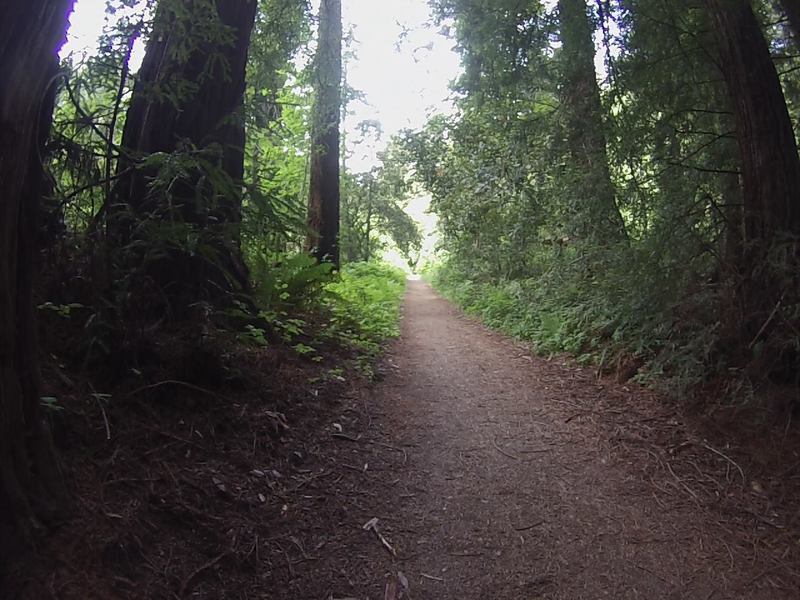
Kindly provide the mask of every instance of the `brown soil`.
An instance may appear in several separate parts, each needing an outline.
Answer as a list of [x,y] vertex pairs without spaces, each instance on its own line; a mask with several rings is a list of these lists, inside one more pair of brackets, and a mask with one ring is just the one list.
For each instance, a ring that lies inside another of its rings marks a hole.
[[139,457],[99,447],[81,471],[83,519],[61,531],[48,551],[56,562],[30,570],[26,598],[118,598],[322,600],[673,599],[795,599],[800,597],[800,464],[796,431],[725,440],[717,431],[730,432],[730,422],[687,416],[637,387],[617,385],[562,360],[544,360],[466,317],[420,282],[410,282],[401,336],[383,362],[382,381],[372,386],[322,386],[286,408],[291,429],[282,427],[282,416],[254,403],[227,399],[218,408],[202,410],[190,425],[185,417],[159,415],[159,425]]

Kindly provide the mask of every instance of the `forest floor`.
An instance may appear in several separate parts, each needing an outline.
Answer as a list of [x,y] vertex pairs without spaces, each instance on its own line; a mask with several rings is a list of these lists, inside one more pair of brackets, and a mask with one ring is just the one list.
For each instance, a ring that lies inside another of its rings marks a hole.
[[[728,410],[692,415],[638,387],[612,382],[562,359],[534,358],[525,347],[482,327],[419,282],[410,282],[405,304],[401,338],[389,347],[377,384],[341,384],[311,398],[311,408],[289,418],[288,428],[277,412],[235,402],[228,421],[217,416],[191,424],[161,417],[159,429],[138,455],[94,457],[81,472],[83,519],[61,531],[47,551],[58,560],[28,571],[27,598],[119,598],[321,600],[699,599],[797,599],[800,588],[800,448],[797,427],[732,429],[743,417]],[[253,433],[272,426],[268,445]]]

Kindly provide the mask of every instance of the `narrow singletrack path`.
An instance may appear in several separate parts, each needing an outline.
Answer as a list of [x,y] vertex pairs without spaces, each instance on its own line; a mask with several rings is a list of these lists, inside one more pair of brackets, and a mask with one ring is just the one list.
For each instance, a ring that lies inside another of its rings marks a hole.
[[[488,330],[462,314],[421,282],[409,282],[401,339],[389,351],[383,380],[365,393],[343,401],[317,438],[306,442],[307,463],[294,478],[296,493],[279,508],[283,517],[275,525],[273,569],[264,576],[274,580],[277,598],[492,600],[519,599],[775,599],[800,597],[796,560],[798,539],[775,543],[770,518],[740,466],[728,453],[695,435],[679,416],[641,390],[598,379],[591,371],[530,356],[522,346]],[[742,511],[734,497],[752,498],[752,510]]]

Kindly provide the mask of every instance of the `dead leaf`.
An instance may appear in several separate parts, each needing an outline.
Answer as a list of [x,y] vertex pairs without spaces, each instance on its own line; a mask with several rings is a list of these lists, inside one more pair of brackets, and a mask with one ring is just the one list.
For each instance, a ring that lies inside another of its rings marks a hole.
[[400,583],[405,591],[410,591],[410,587],[409,582],[407,578],[403,572],[398,571],[397,575],[399,583]]

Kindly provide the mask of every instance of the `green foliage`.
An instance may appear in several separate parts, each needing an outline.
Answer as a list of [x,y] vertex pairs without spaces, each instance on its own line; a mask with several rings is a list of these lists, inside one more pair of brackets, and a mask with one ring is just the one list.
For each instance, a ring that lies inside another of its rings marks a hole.
[[309,6],[305,0],[262,0],[252,36],[247,69],[245,173],[246,192],[244,197],[242,230],[244,255],[264,254],[276,261],[284,255],[302,251],[306,232],[306,199],[308,160],[308,139],[312,98],[307,74],[296,59],[304,51],[311,37]]
[[60,304],[55,304],[48,301],[38,306],[37,309],[51,311],[60,317],[65,318],[69,318],[75,310],[85,308],[83,304],[78,303]]
[[306,232],[306,194],[308,159],[306,151],[310,98],[299,91],[287,88],[279,93],[277,101],[281,103],[280,120],[262,128],[252,125],[248,128],[245,166],[247,186],[243,209],[243,235],[245,253],[258,252],[270,254],[275,258],[287,252],[301,251]]
[[267,338],[267,334],[264,329],[251,324],[246,324],[243,332],[239,334],[238,339],[247,344],[259,347],[265,347],[269,345]]
[[317,263],[314,258],[306,254],[298,254],[293,256],[287,256],[275,262],[271,262],[267,256],[259,255],[253,263],[251,275],[254,281],[255,298],[262,310],[281,311],[306,308],[318,299],[324,288],[334,277],[331,263]]
[[[452,117],[433,117],[421,131],[405,133],[401,143],[418,182],[430,192],[440,231],[439,261],[430,277],[441,291],[492,326],[533,343],[536,350],[547,354],[567,352],[610,371],[634,363],[640,380],[664,385],[679,394],[709,379],[736,377],[764,378],[770,368],[758,359],[758,344],[742,335],[741,287],[749,267],[742,264],[743,246],[742,192],[739,177],[740,160],[728,91],[721,76],[707,12],[700,7],[647,0],[625,3],[586,3],[605,64],[601,86],[601,105],[585,112],[594,77],[580,70],[574,51],[591,48],[588,37],[569,54],[565,46],[565,15],[543,3],[475,2],[468,0],[435,0],[442,25],[453,25],[466,72],[457,84],[460,112]],[[800,357],[797,332],[791,325],[771,330],[772,353],[788,363]],[[624,222],[625,240],[598,224],[604,217],[596,208],[600,196],[612,197]],[[787,103],[796,118],[796,68],[786,67],[782,76]],[[797,61],[786,55],[787,30],[767,25],[777,59]],[[788,262],[777,257],[757,269],[772,269],[787,291],[797,280],[780,268]],[[581,14],[572,10],[567,32],[575,41]],[[768,3],[758,3],[765,23],[779,22]],[[779,306],[783,323],[793,323],[794,307]],[[601,131],[604,143],[587,152],[593,132]],[[574,8],[582,1],[558,4]]]
[[405,287],[406,276],[400,269],[381,263],[370,262],[368,263],[349,263],[342,268],[338,280],[328,284],[325,303],[331,315],[330,320],[324,332],[324,338],[339,338],[352,344],[366,360],[365,365],[377,355],[383,342],[387,339],[399,335],[400,304]]
[[585,273],[566,261],[553,261],[553,257],[541,256],[541,261],[551,264],[551,268],[537,276],[523,279],[492,279],[476,280],[454,261],[448,261],[433,268],[428,276],[437,289],[488,325],[532,344],[535,351],[547,355],[566,353],[578,357],[581,362],[597,364],[602,369],[616,369],[618,360],[634,361],[639,369],[636,379],[675,394],[684,393],[706,377],[710,368],[720,369],[721,322],[711,307],[718,303],[720,290],[710,286],[697,288],[687,297],[688,282],[676,286],[679,274],[655,271],[643,260],[641,264],[614,261],[613,252],[608,258],[603,276],[586,280]]
[[422,236],[418,225],[405,210],[412,186],[408,180],[408,163],[400,153],[401,149],[395,142],[381,157],[383,163],[370,172],[355,176],[347,174],[342,178],[342,224],[340,242],[343,257],[350,262],[368,261],[377,256],[392,243],[412,266],[417,263],[422,243]]
[[[252,282],[253,298],[231,297],[233,308],[222,306],[222,322],[233,324],[240,342],[258,347],[282,343],[311,360],[321,361],[323,343],[353,346],[366,365],[386,337],[397,333],[398,301],[403,289],[404,276],[388,267],[352,265],[335,274],[329,264],[318,264],[304,253],[311,106],[313,101],[309,64],[313,28],[308,0],[260,0],[249,48],[243,114],[246,129],[244,181],[233,181],[221,167],[222,149],[217,145],[179,143],[176,151],[130,156],[121,148],[122,134],[136,78],[135,67],[130,62],[134,41],[170,30],[169,61],[179,64],[200,52],[207,61],[200,77],[228,77],[227,67],[213,50],[231,41],[233,32],[219,25],[214,0],[204,0],[193,5],[182,0],[109,0],[106,30],[98,51],[85,60],[72,56],[63,64],[63,84],[58,97],[52,143],[47,145],[54,188],[46,224],[52,239],[68,236],[73,286],[61,286],[65,296],[56,295],[40,309],[66,319],[86,305],[85,340],[76,345],[93,357],[123,345],[136,345],[134,338],[146,330],[145,321],[161,320],[169,302],[165,290],[173,279],[189,271],[208,274],[209,285],[225,288],[225,282],[243,284],[245,271],[237,259],[229,260],[240,248]],[[353,218],[343,233],[342,244],[361,245],[349,255],[352,262],[377,256],[389,239],[412,260],[420,245],[417,226],[405,213],[405,162],[386,159],[384,167],[365,177],[343,174],[346,214]],[[184,81],[168,72],[147,93],[178,107],[194,100],[199,81]],[[115,187],[134,171],[146,178],[146,196],[135,206],[119,203]],[[365,201],[366,177],[374,177],[376,194]],[[188,298],[194,307],[203,305],[203,298]],[[200,311],[209,318],[215,307],[209,306]],[[241,215],[234,204],[242,197]],[[372,124],[364,127],[364,135],[376,127]],[[186,267],[169,270],[169,263]],[[366,211],[371,222],[364,228]]]
[[107,11],[116,17],[113,26],[107,23],[98,42],[97,53],[88,57],[70,56],[63,60],[50,142],[47,147],[53,195],[44,201],[45,222],[52,238],[67,231],[81,233],[91,226],[113,185],[128,101],[132,88],[129,64],[134,41],[149,33],[152,18],[147,1],[108,0]]
[[[305,254],[285,257],[275,264],[263,260],[254,264],[253,273],[256,283],[255,299],[260,309],[260,319],[299,354],[317,362],[324,359],[317,349],[322,343],[351,346],[359,355],[359,364],[368,371],[372,360],[377,356],[384,341],[399,334],[399,306],[405,286],[405,274],[397,268],[376,262],[347,264],[338,272],[334,272],[329,263],[318,264],[313,258]],[[267,346],[267,332],[262,328],[247,324],[239,339],[256,345]]]
[[54,412],[59,412],[65,410],[64,406],[60,404],[58,399],[56,397],[48,396],[42,396],[40,399],[41,404],[46,410]]

